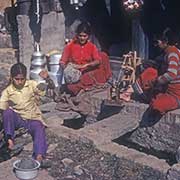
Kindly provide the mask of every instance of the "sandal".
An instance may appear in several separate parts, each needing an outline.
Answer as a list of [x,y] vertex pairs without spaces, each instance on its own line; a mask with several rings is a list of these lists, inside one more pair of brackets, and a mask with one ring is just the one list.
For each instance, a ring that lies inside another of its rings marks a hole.
[[52,164],[52,160],[51,162],[49,159],[44,159],[40,161],[40,168],[42,169],[46,169],[51,168]]

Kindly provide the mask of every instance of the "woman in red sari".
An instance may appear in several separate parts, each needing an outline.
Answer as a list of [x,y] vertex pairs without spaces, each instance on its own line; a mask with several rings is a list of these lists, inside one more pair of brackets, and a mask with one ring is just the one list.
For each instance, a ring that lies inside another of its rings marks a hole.
[[104,85],[107,81],[112,75],[110,67],[108,55],[107,54],[103,52],[99,52],[97,48],[93,43],[89,41],[90,31],[90,27],[88,23],[85,22],[78,25],[76,32],[76,36],[71,42],[67,44],[62,55],[60,62],[61,66],[64,68],[70,63],[75,64],[72,66],[82,72],[81,73],[80,80],[74,83],[67,83],[67,87],[69,91],[70,91],[72,95],[76,95],[78,94],[80,90],[90,90],[92,87],[97,86]]

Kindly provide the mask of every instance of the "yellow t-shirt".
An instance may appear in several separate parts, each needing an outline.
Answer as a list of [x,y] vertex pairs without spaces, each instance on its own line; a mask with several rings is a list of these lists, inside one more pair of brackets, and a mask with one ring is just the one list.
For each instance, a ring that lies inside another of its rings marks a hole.
[[41,96],[45,95],[45,91],[42,91],[37,88],[38,83],[36,81],[32,80],[26,80],[24,87],[20,90],[16,89],[13,85],[14,84],[10,84],[7,88],[2,91],[2,94],[0,98],[0,109],[5,110],[8,108],[11,108],[20,115],[23,119],[30,120],[39,120],[43,122],[43,124],[45,124],[42,117],[42,114],[37,104],[37,96]]

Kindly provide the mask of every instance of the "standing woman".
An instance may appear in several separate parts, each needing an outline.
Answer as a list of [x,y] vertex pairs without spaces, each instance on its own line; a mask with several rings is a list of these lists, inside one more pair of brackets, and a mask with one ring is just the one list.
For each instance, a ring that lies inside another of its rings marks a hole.
[[[28,130],[32,137],[33,141],[33,157],[37,160],[42,163],[46,155],[47,147],[45,131],[45,124],[42,118],[42,114],[37,104],[37,95],[40,96],[45,95],[46,88],[45,84],[38,84],[35,80],[26,80],[27,71],[26,66],[21,63],[15,63],[11,68],[10,73],[11,77],[11,81],[9,85],[3,91],[0,98],[0,109],[2,110],[3,120],[3,125],[5,134],[5,138],[7,142],[9,150],[12,150],[14,146],[15,130],[19,128],[23,127]],[[48,80],[48,75],[46,71],[42,71],[40,75],[43,78],[52,83],[52,82]]]
[[[60,62],[61,65],[64,69],[65,80],[67,84],[67,88],[73,96],[78,94],[80,90],[85,90],[83,91],[90,90],[92,87],[104,85],[107,81],[112,75],[110,67],[108,55],[103,52],[99,52],[97,48],[93,43],[89,41],[89,37],[91,32],[90,25],[86,22],[82,22],[84,23],[79,24],[76,31],[76,35],[74,39],[69,43],[66,46],[62,55]],[[79,73],[79,78],[77,78],[73,80],[73,77],[72,78],[70,82],[68,79],[68,77],[72,76],[76,77],[75,76]],[[74,68],[75,69],[74,74],[72,73]],[[71,66],[73,68],[68,68]]]

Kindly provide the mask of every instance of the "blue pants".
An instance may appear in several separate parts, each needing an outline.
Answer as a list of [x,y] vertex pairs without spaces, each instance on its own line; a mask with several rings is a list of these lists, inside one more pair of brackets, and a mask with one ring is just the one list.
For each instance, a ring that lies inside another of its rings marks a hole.
[[33,141],[33,157],[37,158],[35,157],[39,154],[42,154],[40,155],[45,156],[46,155],[47,147],[45,131],[45,126],[40,121],[36,120],[24,120],[15,112],[11,109],[8,109],[3,111],[3,124],[4,128],[5,136],[9,136],[10,135],[12,139],[14,139],[15,131],[16,129],[24,127],[24,128],[28,130],[28,131],[32,137]]

